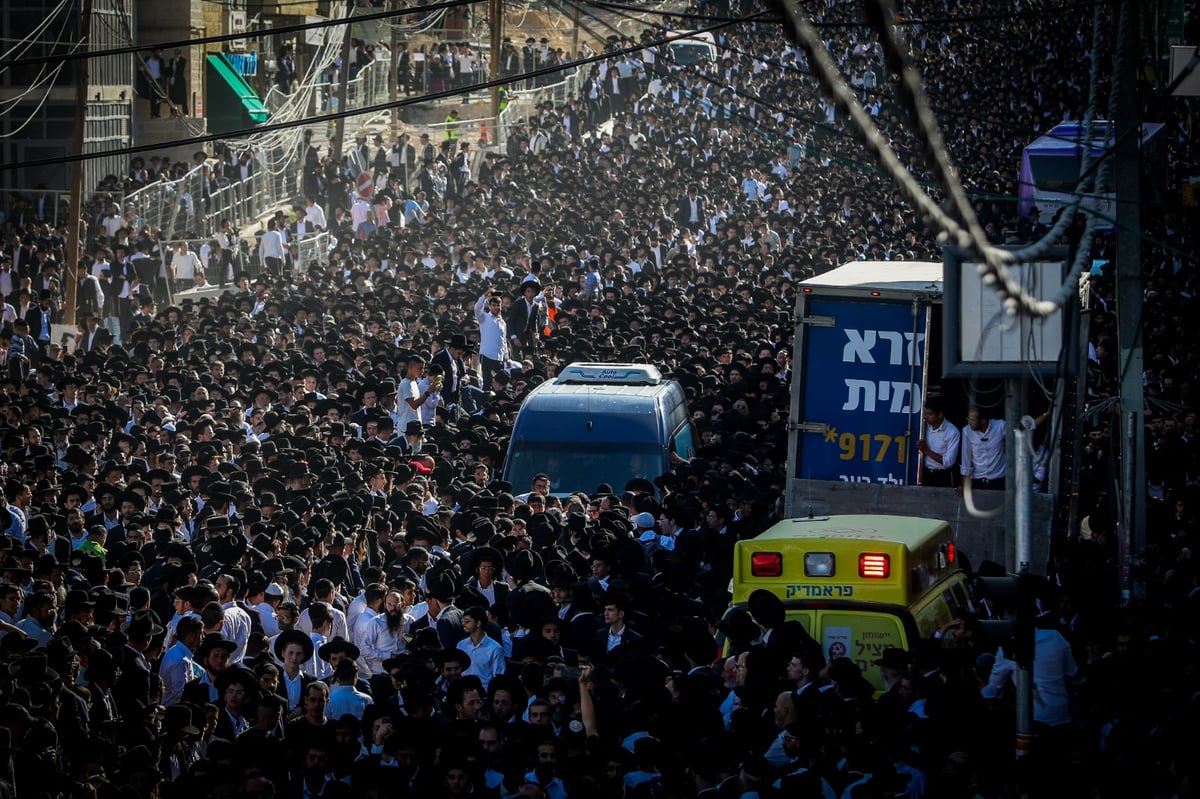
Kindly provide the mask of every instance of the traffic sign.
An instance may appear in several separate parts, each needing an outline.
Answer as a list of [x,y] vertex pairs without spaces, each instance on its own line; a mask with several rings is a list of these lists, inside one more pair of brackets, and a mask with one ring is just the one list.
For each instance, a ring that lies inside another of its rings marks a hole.
[[361,172],[356,181],[356,190],[360,197],[370,197],[374,189],[374,178],[369,172]]

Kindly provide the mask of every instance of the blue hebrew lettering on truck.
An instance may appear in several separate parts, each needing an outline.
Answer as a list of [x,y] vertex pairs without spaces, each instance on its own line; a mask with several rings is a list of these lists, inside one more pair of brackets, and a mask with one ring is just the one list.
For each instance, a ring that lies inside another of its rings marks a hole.
[[808,317],[833,317],[837,322],[831,327],[811,326],[807,328],[804,358],[804,391],[801,422],[826,425],[824,432],[801,432],[796,478],[805,479],[909,485],[916,482],[915,444],[922,405],[922,373],[927,306],[921,304],[915,313],[912,302],[860,301],[812,298],[808,303]]

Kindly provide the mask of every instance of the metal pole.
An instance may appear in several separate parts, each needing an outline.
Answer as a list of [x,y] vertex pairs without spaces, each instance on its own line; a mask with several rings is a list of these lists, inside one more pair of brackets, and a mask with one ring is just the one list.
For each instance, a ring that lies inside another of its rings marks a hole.
[[1016,464],[1015,487],[1015,561],[1018,574],[1028,573],[1031,567],[1032,551],[1031,537],[1032,533],[1032,432],[1035,426],[1032,418],[1026,415],[1021,417],[1018,428],[1014,432],[1014,443]]
[[1138,33],[1138,3],[1134,0],[1121,0],[1117,21],[1113,84],[1116,102],[1117,139],[1120,143],[1115,153],[1117,257],[1117,309],[1121,410],[1128,427],[1121,439],[1122,475],[1122,534],[1128,543],[1123,564],[1123,599],[1127,602],[1140,596],[1143,589],[1132,579],[1133,562],[1146,547],[1144,429],[1141,417],[1144,411],[1142,313],[1144,294],[1141,267],[1140,180],[1139,165],[1140,137],[1135,133],[1126,135],[1141,117],[1137,95]]
[[[337,111],[343,111],[347,110],[347,94],[349,79],[349,60],[352,26],[349,20],[353,15],[354,7],[352,3],[347,2],[346,22],[341,51],[341,65],[339,73],[339,83],[337,95]],[[339,116],[334,122],[334,130],[331,144],[334,154],[335,162],[340,162],[343,153],[344,127],[345,118]]]
[[[1091,308],[1085,307],[1082,311],[1076,328],[1077,368],[1075,376],[1075,403],[1073,411],[1073,426],[1068,517],[1068,534],[1073,537],[1079,526],[1081,510],[1079,506],[1081,482],[1080,478],[1083,460],[1084,414],[1086,405],[1088,378],[1088,348]],[[1085,292],[1085,303],[1091,292]]]
[[[1006,479],[1005,486],[1004,519],[1006,530],[1015,531],[1017,526],[1016,511],[1017,498],[1016,487],[1020,480],[1016,458],[1017,447],[1015,433],[1020,427],[1023,407],[1022,396],[1022,385],[1019,379],[1009,378],[1004,381],[1005,393],[1004,418],[1006,431],[1005,452],[1005,476],[1016,476],[1016,479]],[[1011,571],[1018,572],[1018,564],[1014,556],[1012,561],[1006,564]],[[1015,554],[1015,540],[1013,550]]]
[[1033,666],[1034,634],[1032,622],[1032,598],[1025,589],[1029,584],[1032,547],[1032,432],[1035,424],[1030,416],[1022,416],[1013,436],[1016,469],[1013,482],[1015,498],[1015,540],[1014,554],[1020,587],[1019,600],[1022,604],[1021,612],[1028,614],[1028,624],[1018,623],[1017,634],[1025,639],[1018,644],[1018,661],[1016,707],[1016,757],[1022,757],[1030,752],[1033,738]]
[[570,57],[574,59],[579,57],[580,20],[581,10],[581,0],[576,0],[574,4],[573,12],[572,50]]
[[503,44],[504,11],[503,0],[490,0],[489,5],[490,31],[490,41],[491,51],[488,66],[488,78],[493,85],[489,88],[490,102],[490,116],[494,119],[498,119],[500,100],[498,80],[500,76],[501,59],[500,55]]
[[[63,325],[75,325],[76,315],[78,280],[77,276],[84,236],[82,228],[82,185],[84,177],[83,161],[77,159],[72,164],[69,203],[68,238],[65,259]],[[84,152],[88,83],[87,59],[79,59],[76,64],[75,89],[74,132],[73,153],[80,154]],[[88,48],[92,10],[92,0],[83,0],[80,41],[84,48]]]
[[[391,130],[393,140],[399,135],[399,110],[396,104],[398,103],[400,77],[398,71],[398,56],[399,34],[393,20],[390,25],[391,37],[391,63],[389,81],[389,94]],[[392,0],[390,5],[393,10],[399,10],[399,0]]]

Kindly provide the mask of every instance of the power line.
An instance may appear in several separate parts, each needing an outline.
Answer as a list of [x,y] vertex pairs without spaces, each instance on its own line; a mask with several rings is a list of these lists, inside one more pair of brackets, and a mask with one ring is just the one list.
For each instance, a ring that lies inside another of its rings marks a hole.
[[[124,46],[81,53],[25,58],[0,63],[4,67],[22,66],[127,54],[156,49],[168,50],[204,44],[237,41],[340,26],[348,24],[345,18],[268,28],[192,39]],[[354,23],[368,22],[415,14],[476,4],[481,0],[445,0],[441,2],[423,7],[392,10],[352,17]]]
[[[257,134],[274,132],[313,123],[326,123],[334,120],[377,114],[387,110],[458,96],[482,89],[501,86],[519,80],[558,73],[571,68],[606,60],[614,56],[640,51],[646,47],[670,42],[701,32],[720,30],[744,22],[754,21],[770,13],[761,11],[736,20],[722,22],[686,34],[670,36],[630,47],[613,50],[492,81],[482,81],[471,86],[453,89],[354,109],[343,110],[281,123],[274,123],[217,134],[109,149],[97,152],[68,154],[64,156],[13,163],[0,163],[0,172],[48,166],[107,157],[139,154],[154,149],[166,149],[253,136]],[[355,17],[353,21],[361,21],[366,17]],[[455,5],[467,4],[456,1]],[[348,24],[344,21],[335,24]]]
[[[903,27],[930,26],[937,26],[1000,20],[1009,20],[1054,15],[1060,15],[1065,12],[1085,8],[1090,8],[1093,4],[1092,0],[1050,8],[984,14],[920,18],[900,18],[892,20],[890,24]],[[586,4],[609,10],[621,10],[637,13],[648,13],[647,9],[632,5],[601,0],[587,0]],[[655,12],[667,17],[682,19],[706,21],[725,21],[733,18],[716,15],[709,15],[681,12]],[[850,28],[869,27],[871,22],[857,19],[849,21],[827,22],[810,21],[814,28]],[[762,21],[773,23],[782,23],[784,18],[778,17]]]

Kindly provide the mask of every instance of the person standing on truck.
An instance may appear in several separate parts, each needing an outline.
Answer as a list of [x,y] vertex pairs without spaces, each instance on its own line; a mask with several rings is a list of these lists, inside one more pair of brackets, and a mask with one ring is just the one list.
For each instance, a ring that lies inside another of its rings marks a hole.
[[479,354],[482,367],[482,384],[486,390],[492,386],[492,380],[495,375],[503,371],[508,355],[507,327],[502,312],[502,298],[500,292],[492,292],[490,296],[486,293],[477,300],[474,307],[474,312],[479,326],[480,334]]
[[[965,482],[969,478],[973,490],[1005,490],[1006,467],[1005,446],[1006,428],[1003,420],[986,418],[982,410],[973,406],[969,411],[967,420],[968,424],[962,435],[961,462],[961,473]],[[961,495],[963,486],[959,485],[958,490]]]
[[934,487],[954,487],[956,483],[955,476],[961,444],[961,436],[958,427],[946,419],[941,401],[937,399],[930,399],[925,403],[924,414],[926,428],[925,437],[917,441],[917,448],[922,457],[920,485]]

